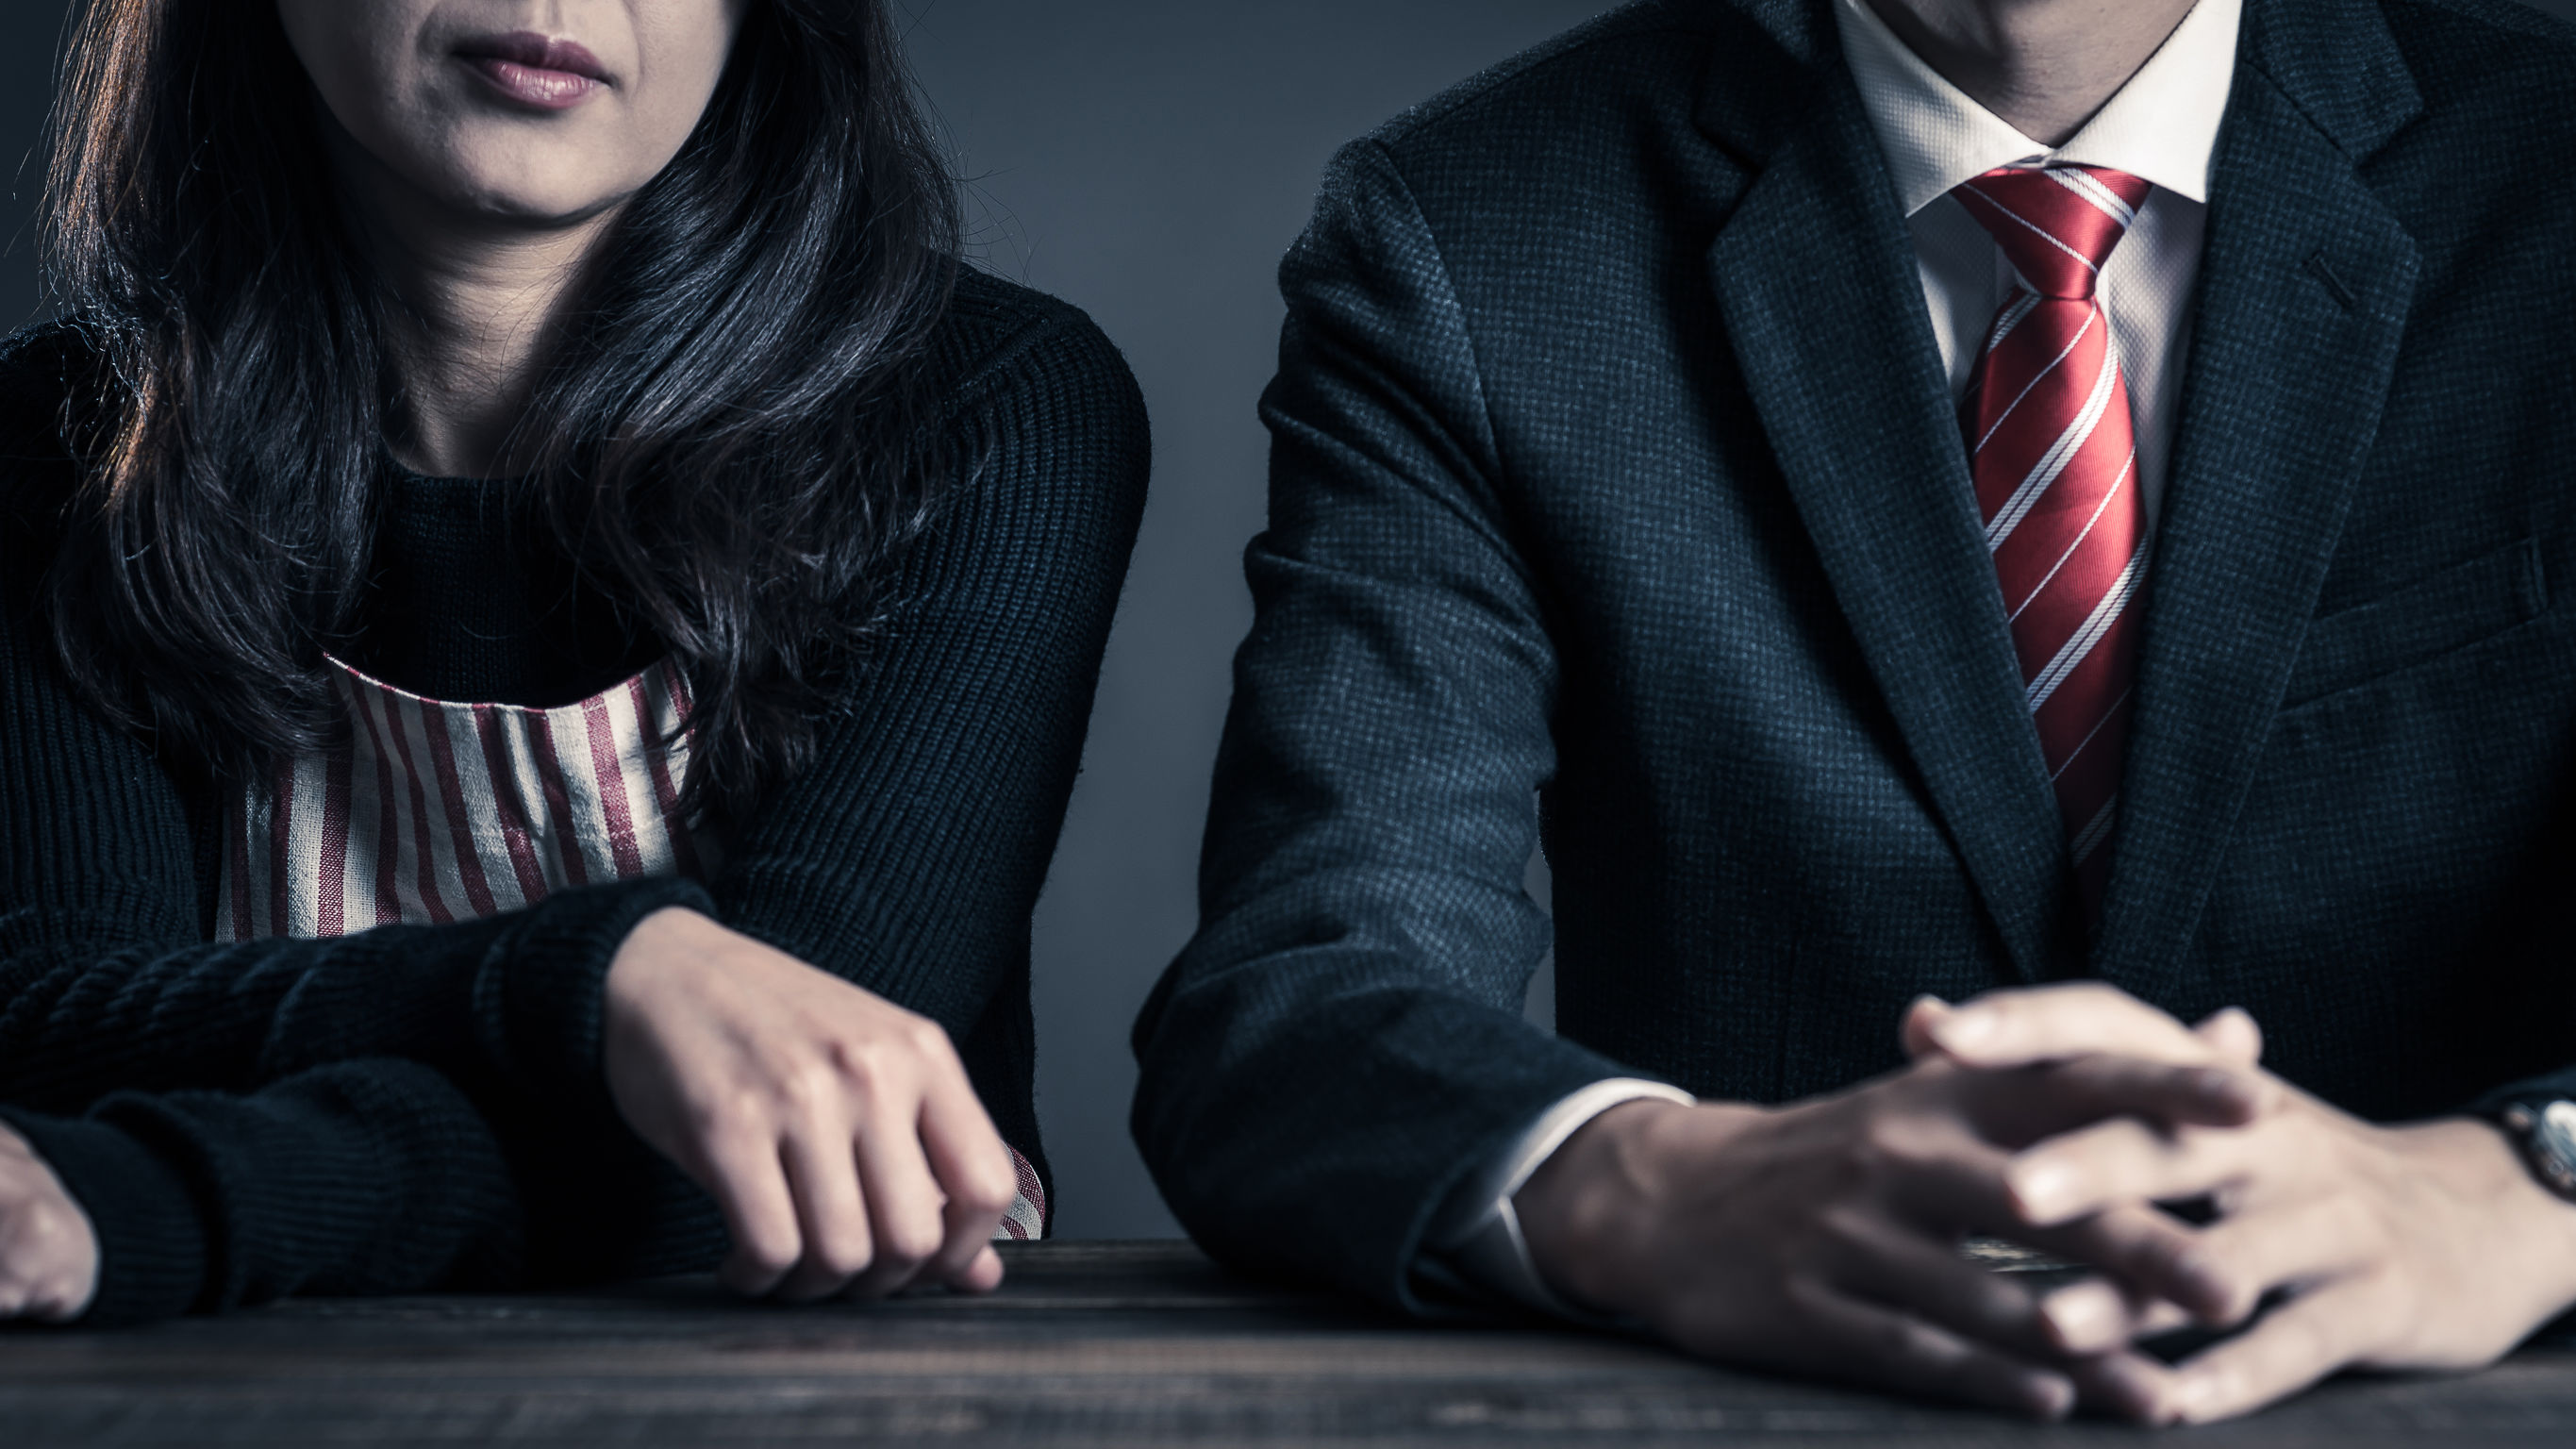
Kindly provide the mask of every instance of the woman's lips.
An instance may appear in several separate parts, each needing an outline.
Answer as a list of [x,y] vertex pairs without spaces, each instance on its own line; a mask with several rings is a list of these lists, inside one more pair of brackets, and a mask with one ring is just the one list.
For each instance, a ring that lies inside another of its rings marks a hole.
[[607,70],[587,49],[573,41],[548,38],[530,31],[477,37],[461,42],[453,53],[507,99],[541,110],[566,110],[613,83]]

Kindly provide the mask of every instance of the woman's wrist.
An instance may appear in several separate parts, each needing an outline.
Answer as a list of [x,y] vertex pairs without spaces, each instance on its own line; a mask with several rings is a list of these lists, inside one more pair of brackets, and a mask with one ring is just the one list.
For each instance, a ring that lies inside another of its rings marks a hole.
[[608,980],[619,956],[644,922],[667,910],[712,917],[713,903],[700,884],[676,876],[625,881],[561,894],[530,908],[521,922],[498,943],[477,974],[474,1005],[479,1045],[490,1066],[504,1077],[555,1100],[578,1103],[592,1112],[612,1112],[603,1073]]

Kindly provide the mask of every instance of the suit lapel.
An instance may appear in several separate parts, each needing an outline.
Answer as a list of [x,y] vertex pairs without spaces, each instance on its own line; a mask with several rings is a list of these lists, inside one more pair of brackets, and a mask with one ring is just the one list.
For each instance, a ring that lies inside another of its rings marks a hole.
[[2172,989],[2218,870],[2340,532],[2351,484],[2365,462],[2389,385],[2419,262],[2412,242],[2362,181],[2355,165],[2405,122],[2419,102],[2375,9],[2334,0],[2254,0],[2216,161],[2194,341],[2145,605],[2136,715],[2097,966],[2104,975],[2151,998]]
[[1760,173],[1717,238],[1707,261],[1725,329],[1805,527],[1896,725],[2022,979],[2053,976],[2051,947],[2065,920],[2067,852],[1978,520],[1961,437],[1923,306],[1909,235],[1866,113],[1833,45],[1830,15],[1810,7],[1804,35],[1779,38],[1791,51],[1810,51],[1814,88],[1796,102],[1752,110],[1738,97],[1714,96],[1703,106],[1702,122],[1744,151],[1768,152]]

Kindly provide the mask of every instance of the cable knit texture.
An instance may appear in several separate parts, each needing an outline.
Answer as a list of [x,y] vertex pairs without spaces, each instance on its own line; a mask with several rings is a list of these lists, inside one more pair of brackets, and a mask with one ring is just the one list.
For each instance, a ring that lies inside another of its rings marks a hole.
[[[104,1276],[93,1320],[125,1320],[306,1292],[375,1292],[571,1281],[705,1266],[724,1246],[713,1205],[625,1131],[607,1099],[599,1062],[603,981],[618,944],[646,913],[686,905],[937,1020],[955,1037],[998,1128],[1045,1172],[1034,1107],[1027,929],[1078,764],[1101,654],[1143,504],[1150,453],[1141,399],[1115,348],[1076,310],[986,275],[968,274],[926,360],[970,468],[929,533],[902,560],[889,632],[854,669],[812,768],[737,826],[725,870],[707,884],[656,878],[565,892],[527,910],[457,925],[388,927],[338,939],[210,943],[218,792],[107,725],[73,696],[51,659],[37,590],[74,477],[59,434],[65,391],[82,361],[76,334],[56,326],[20,334],[0,359],[0,1102],[88,1208],[104,1242]],[[395,486],[356,651],[370,670],[421,694],[539,705],[573,697],[651,652],[594,599],[561,606],[569,565],[529,551],[501,486],[409,478]]]

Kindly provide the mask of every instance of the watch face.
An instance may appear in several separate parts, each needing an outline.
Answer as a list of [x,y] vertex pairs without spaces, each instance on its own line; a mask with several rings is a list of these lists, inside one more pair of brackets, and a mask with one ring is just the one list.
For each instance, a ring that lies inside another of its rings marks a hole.
[[2560,1157],[2576,1163],[2576,1101],[2561,1099],[2549,1103],[2540,1115],[2535,1130]]
[[2550,1183],[2564,1194],[2576,1188],[2576,1101],[2561,1099],[2549,1103],[2538,1115],[2530,1130],[2535,1160]]

